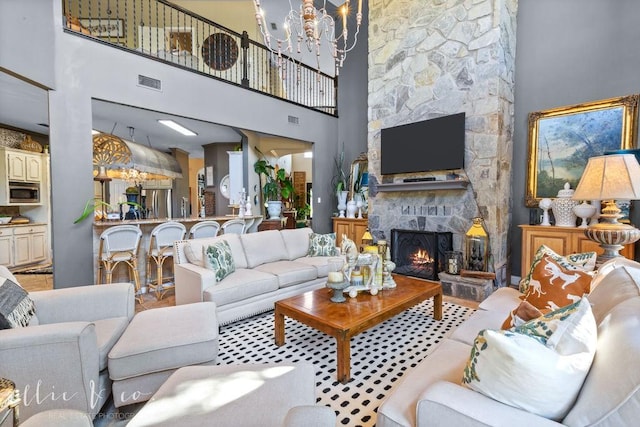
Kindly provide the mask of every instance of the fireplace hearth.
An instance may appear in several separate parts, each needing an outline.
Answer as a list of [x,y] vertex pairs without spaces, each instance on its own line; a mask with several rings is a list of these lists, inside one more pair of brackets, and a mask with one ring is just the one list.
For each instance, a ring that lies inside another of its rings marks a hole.
[[445,270],[445,253],[452,250],[452,232],[436,232],[412,230],[391,229],[391,259],[396,265],[393,273],[417,277],[430,280],[438,280],[438,273]]

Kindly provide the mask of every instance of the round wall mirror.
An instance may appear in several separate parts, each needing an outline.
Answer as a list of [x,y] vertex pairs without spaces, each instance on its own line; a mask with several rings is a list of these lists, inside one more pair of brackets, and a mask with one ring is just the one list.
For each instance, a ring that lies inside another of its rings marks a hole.
[[220,184],[220,192],[222,196],[228,199],[229,199],[230,195],[229,179],[229,175],[226,175],[221,179]]

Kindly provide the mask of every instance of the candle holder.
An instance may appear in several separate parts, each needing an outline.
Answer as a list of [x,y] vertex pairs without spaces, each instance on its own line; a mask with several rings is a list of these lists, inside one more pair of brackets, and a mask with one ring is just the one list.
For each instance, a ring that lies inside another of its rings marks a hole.
[[458,251],[447,251],[445,254],[445,266],[447,274],[455,275],[459,275],[462,267],[462,252]]

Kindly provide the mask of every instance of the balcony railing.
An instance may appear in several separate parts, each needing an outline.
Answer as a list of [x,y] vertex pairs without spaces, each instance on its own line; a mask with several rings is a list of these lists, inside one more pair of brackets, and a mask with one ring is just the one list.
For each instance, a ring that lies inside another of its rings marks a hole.
[[163,0],[63,0],[66,30],[103,43],[198,73],[328,114],[337,116],[337,79],[284,56],[279,57],[263,45],[250,39],[246,31],[240,34],[208,19]]

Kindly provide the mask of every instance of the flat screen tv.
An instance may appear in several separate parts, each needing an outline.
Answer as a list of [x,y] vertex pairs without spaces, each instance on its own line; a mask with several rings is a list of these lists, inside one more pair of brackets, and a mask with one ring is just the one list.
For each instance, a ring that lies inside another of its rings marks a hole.
[[382,175],[393,174],[439,171],[460,169],[464,168],[465,130],[465,113],[458,113],[414,123],[381,129],[381,171]]

